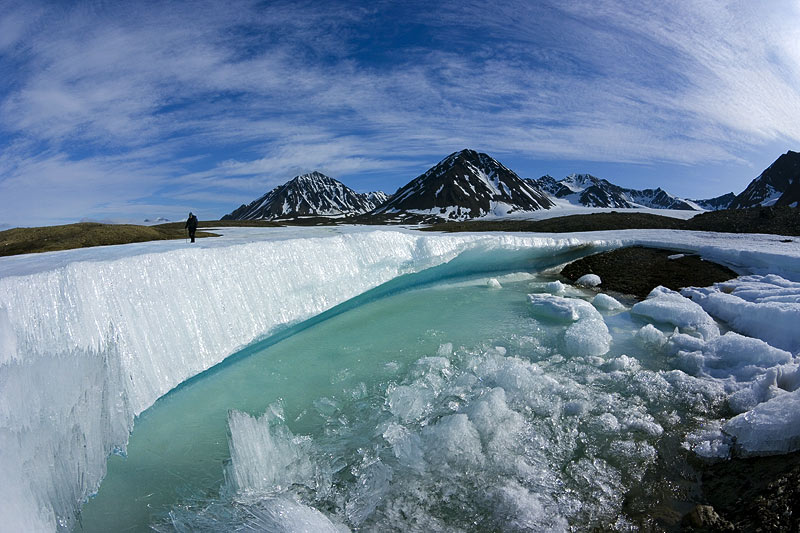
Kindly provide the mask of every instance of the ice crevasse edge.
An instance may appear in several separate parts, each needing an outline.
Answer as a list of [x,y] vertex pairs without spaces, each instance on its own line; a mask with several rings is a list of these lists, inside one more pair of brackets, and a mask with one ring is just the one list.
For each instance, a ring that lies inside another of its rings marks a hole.
[[76,507],[96,489],[105,472],[106,457],[116,448],[124,448],[135,417],[171,389],[281,326],[306,319],[403,274],[415,272],[446,262],[468,250],[531,250],[531,257],[549,255],[589,242],[603,248],[635,243],[676,246],[686,250],[703,250],[707,256],[757,266],[772,263],[800,278],[800,253],[790,257],[765,249],[753,251],[752,242],[723,238],[716,246],[706,237],[692,239],[670,232],[624,232],[558,239],[503,234],[442,236],[393,231],[352,232],[328,237],[264,241],[205,248],[184,248],[106,260],[68,263],[33,274],[0,277],[0,473],[5,481],[0,487],[0,510],[9,529],[48,530],[71,527]]

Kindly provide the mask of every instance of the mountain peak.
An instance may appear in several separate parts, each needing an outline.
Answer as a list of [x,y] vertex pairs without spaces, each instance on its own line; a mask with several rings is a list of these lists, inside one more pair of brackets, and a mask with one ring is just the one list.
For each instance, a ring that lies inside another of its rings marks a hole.
[[244,205],[227,215],[223,219],[241,220],[270,219],[303,216],[343,216],[366,213],[375,208],[380,197],[357,193],[342,183],[318,171],[297,176],[282,185],[278,186],[248,205]]
[[291,179],[288,183],[299,181],[306,181],[327,180],[331,180],[333,179],[318,171],[316,170],[305,174],[299,175]]
[[643,207],[688,210],[693,210],[698,208],[689,202],[676,198],[660,188],[643,190],[627,189],[614,184],[604,179],[596,177],[590,174],[572,174],[561,180],[557,181],[550,176],[546,176],[534,181],[536,185],[557,198],[563,199],[571,203],[588,207],[611,208],[639,208]]
[[464,149],[449,155],[433,167],[404,186],[385,204],[378,209],[375,213],[387,213],[405,211],[454,219],[473,218],[493,213],[520,211],[530,211],[552,207],[552,202],[538,188],[523,180],[515,173],[488,155],[471,149]]
[[746,189],[735,198],[731,205],[732,208],[745,208],[757,206],[786,205],[799,205],[800,197],[800,153],[790,150],[780,156],[766,169],[748,185]]

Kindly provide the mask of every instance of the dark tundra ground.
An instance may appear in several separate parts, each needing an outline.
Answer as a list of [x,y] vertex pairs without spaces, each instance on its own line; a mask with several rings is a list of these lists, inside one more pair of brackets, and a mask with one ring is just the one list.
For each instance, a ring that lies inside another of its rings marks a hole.
[[635,246],[631,246],[588,256],[566,265],[560,274],[573,282],[585,274],[597,274],[601,279],[602,283],[600,287],[605,291],[611,291],[644,299],[654,287],[661,285],[674,290],[689,286],[697,286],[702,287],[737,277],[735,272],[724,266],[705,260],[694,254],[685,254],[675,251]]

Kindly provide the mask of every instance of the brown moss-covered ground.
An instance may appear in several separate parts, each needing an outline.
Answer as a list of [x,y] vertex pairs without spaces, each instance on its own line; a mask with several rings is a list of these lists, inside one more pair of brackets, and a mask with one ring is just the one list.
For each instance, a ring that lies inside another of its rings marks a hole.
[[524,220],[508,219],[494,220],[456,221],[433,224],[422,230],[451,232],[500,231],[558,233],[628,229],[683,229],[685,221],[671,217],[642,213],[605,212],[588,214],[562,216],[540,220]]
[[[184,239],[187,235],[183,222],[159,226],[146,226],[91,223],[77,223],[66,225],[29,228],[16,228],[0,232],[0,256],[4,256],[62,250],[78,248],[173,239]],[[195,236],[199,238],[217,236],[216,234],[198,231]]]
[[637,246],[632,246],[588,256],[570,263],[562,269],[561,274],[573,282],[585,274],[597,274],[603,282],[599,288],[625,294],[633,295],[641,299],[645,298],[654,287],[661,285],[676,290],[689,286],[707,286],[736,277],[736,273],[724,266],[702,259],[696,255],[686,255],[677,259],[668,259],[668,257],[680,253],[675,251]]
[[760,207],[747,209],[715,211],[699,214],[687,220],[652,214],[631,212],[609,212],[580,215],[572,215],[541,220],[485,220],[437,223],[423,229],[434,231],[458,232],[469,231],[504,231],[557,233],[608,230],[637,229],[674,229],[736,233],[762,233],[795,236],[800,236],[800,208],[783,207]]

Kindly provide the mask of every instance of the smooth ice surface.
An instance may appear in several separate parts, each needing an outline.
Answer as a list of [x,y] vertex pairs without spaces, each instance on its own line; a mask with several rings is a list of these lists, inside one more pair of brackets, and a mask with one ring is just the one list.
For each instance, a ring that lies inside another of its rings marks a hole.
[[[231,228],[219,230],[226,237],[200,240],[196,245],[167,241],[0,258],[0,471],[5,482],[0,489],[0,512],[9,528],[47,530],[71,527],[78,504],[94,491],[105,472],[105,458],[113,451],[124,451],[134,418],[166,392],[252,342],[311,317],[389,280],[453,261],[455,271],[479,267],[488,271],[505,261],[525,263],[533,270],[558,263],[556,258],[631,244],[672,247],[726,263],[743,273],[779,275],[786,283],[800,282],[800,249],[774,236],[726,235],[697,232],[641,231],[598,232],[560,236],[499,234],[425,235],[408,230],[373,230],[369,228]],[[749,333],[745,322],[732,328],[743,335],[756,336],[796,355],[796,338],[773,327]],[[572,331],[576,351],[587,348],[580,341],[588,331]],[[771,303],[792,303],[792,294],[784,294]],[[776,278],[763,278],[758,282],[775,285]],[[771,302],[743,299],[746,303],[765,304]],[[782,320],[783,312],[767,311]]]

